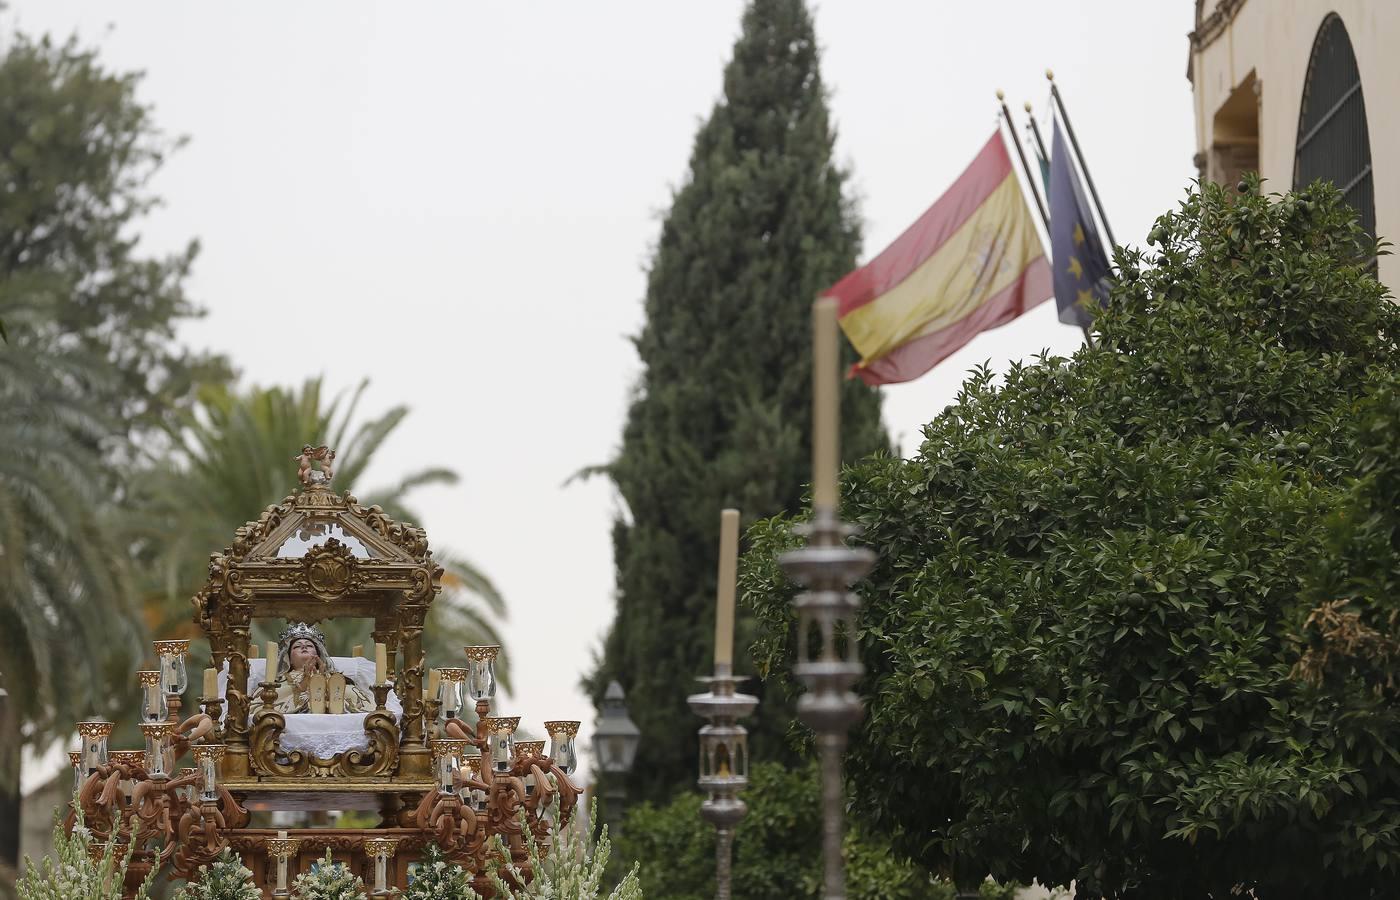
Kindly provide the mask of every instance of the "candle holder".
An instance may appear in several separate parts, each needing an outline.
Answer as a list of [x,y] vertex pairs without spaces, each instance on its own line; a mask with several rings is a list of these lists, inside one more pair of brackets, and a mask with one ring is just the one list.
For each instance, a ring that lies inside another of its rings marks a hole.
[[460,769],[460,760],[464,753],[467,742],[463,740],[451,739],[438,739],[430,742],[436,786],[440,794],[453,795],[457,794],[456,776]]
[[85,773],[82,765],[83,753],[80,749],[80,751],[69,751],[68,755],[74,774],[74,786],[73,790],[75,795],[81,789],[82,783],[85,777]]
[[161,685],[167,694],[182,695],[188,686],[188,680],[185,659],[188,654],[190,641],[186,639],[178,640],[159,640],[152,642],[160,663]]
[[[543,757],[545,741],[517,741],[514,745],[514,756],[517,765],[526,766],[539,763]],[[532,795],[536,789],[534,774],[527,769],[522,777],[527,796]]]
[[140,722],[163,722],[169,718],[169,708],[162,682],[162,673],[158,670],[145,670],[136,672],[142,695],[142,701],[140,711]]
[[441,701],[435,697],[424,700],[424,714],[425,722],[428,723],[429,739],[438,739],[443,737],[442,726],[440,720]]
[[[461,763],[467,766],[469,778],[480,782],[482,778],[482,767],[483,757],[477,754],[463,756]],[[472,787],[470,791],[470,797],[473,809],[477,812],[485,812],[487,808],[487,793],[482,788]]]
[[397,841],[391,839],[377,838],[365,840],[364,847],[366,854],[372,856],[374,860],[374,885],[371,896],[378,897],[387,897],[395,893],[387,886],[388,860],[396,854]]
[[135,791],[137,780],[141,773],[141,768],[145,761],[145,751],[137,750],[112,750],[109,754],[109,762],[113,765],[125,767],[126,775],[118,780],[118,785],[121,795],[121,805],[126,808],[130,807]]
[[276,869],[275,878],[275,885],[271,895],[275,898],[284,898],[289,896],[288,889],[288,862],[299,854],[300,846],[300,840],[292,838],[278,837],[266,839],[266,845],[268,856],[274,860]]
[[107,743],[114,726],[112,722],[101,719],[92,719],[77,723],[76,727],[83,741],[82,764],[88,775],[102,765],[106,765],[109,760]]
[[207,802],[217,801],[219,797],[217,786],[219,765],[226,752],[226,747],[221,744],[201,744],[193,747],[192,752],[197,763],[201,779],[200,802]]
[[454,718],[460,715],[463,707],[463,693],[469,674],[469,668],[461,668],[449,667],[439,669],[439,682],[438,697],[441,707],[441,715],[446,719]]
[[489,753],[491,761],[491,769],[494,773],[507,774],[512,770],[514,762],[514,733],[520,722],[520,717],[493,717],[484,719],[489,737]]
[[495,671],[495,662],[501,649],[498,645],[465,646],[464,651],[468,659],[467,691],[471,699],[478,702],[490,701],[494,698],[497,686]]
[[222,743],[224,739],[224,729],[222,721],[222,709],[224,702],[222,698],[215,696],[200,699],[203,713],[209,717],[213,724],[213,730],[201,740],[210,743]]
[[798,652],[794,672],[808,690],[798,700],[798,717],[815,732],[819,749],[822,784],[825,900],[845,900],[843,847],[845,793],[842,778],[842,761],[849,728],[862,718],[862,700],[850,689],[863,673],[856,636],[855,617],[860,601],[848,586],[871,569],[877,556],[869,549],[848,547],[844,540],[859,530],[840,521],[832,505],[816,505],[811,523],[795,527],[794,532],[808,536],[807,546],[780,555],[780,564],[793,579],[808,588],[792,601],[798,613]]
[[748,785],[747,730],[736,721],[753,713],[759,702],[755,696],[738,693],[736,687],[740,680],[732,676],[730,664],[717,663],[715,676],[700,681],[709,683],[710,691],[688,697],[690,709],[710,722],[699,730],[701,758],[698,785],[708,795],[701,808],[701,814],[716,830],[716,900],[728,900],[731,896],[732,864],[732,848],[734,829],[746,814],[747,806],[738,796]]
[[146,740],[144,760],[147,777],[153,780],[167,780],[173,772],[173,753],[168,741],[177,727],[168,721],[159,723],[140,723],[140,728]]
[[566,720],[545,721],[544,727],[551,740],[550,759],[567,775],[572,776],[577,767],[576,737],[581,723],[578,721]]
[[[195,781],[192,782],[181,787],[176,792],[181,801],[187,804],[195,803],[196,793]],[[177,779],[196,778],[199,774],[199,769],[192,767],[186,767],[178,770],[176,774]]]

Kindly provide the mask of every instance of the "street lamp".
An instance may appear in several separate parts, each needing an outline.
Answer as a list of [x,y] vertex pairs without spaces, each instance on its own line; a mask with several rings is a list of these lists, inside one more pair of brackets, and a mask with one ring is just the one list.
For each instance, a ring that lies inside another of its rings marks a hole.
[[[640,737],[640,731],[629,715],[625,703],[625,691],[615,679],[609,685],[605,693],[602,710],[594,730],[593,739],[594,758],[602,772],[609,776],[623,776],[632,769]],[[609,824],[615,827],[620,818],[619,814],[625,798],[625,783],[621,777],[610,777],[605,780],[605,807]]]

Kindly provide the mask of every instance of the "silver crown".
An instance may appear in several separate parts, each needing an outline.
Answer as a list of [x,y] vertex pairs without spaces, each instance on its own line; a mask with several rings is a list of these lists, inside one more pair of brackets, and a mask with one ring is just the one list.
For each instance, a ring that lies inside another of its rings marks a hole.
[[306,623],[293,623],[279,635],[279,641],[285,644],[300,638],[312,639],[324,645],[325,639],[324,634],[314,626]]

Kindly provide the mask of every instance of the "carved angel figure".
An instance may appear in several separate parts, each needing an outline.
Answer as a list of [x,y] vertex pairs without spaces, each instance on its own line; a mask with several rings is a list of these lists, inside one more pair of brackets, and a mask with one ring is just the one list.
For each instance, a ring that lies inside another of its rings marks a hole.
[[[298,462],[298,478],[303,485],[310,486],[317,484],[329,484],[333,477],[333,462],[336,451],[324,445],[314,448],[307,443],[293,460]],[[312,467],[313,460],[321,465],[318,470]]]

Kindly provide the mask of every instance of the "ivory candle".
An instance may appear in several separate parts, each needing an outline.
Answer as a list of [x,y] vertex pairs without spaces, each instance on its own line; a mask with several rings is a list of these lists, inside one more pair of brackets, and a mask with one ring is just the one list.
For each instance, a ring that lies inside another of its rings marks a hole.
[[387,683],[387,649],[385,643],[375,643],[375,664],[376,668],[375,683],[381,685]]
[[364,647],[361,643],[353,646],[352,651],[352,657],[359,658],[364,657]]
[[429,670],[426,695],[426,699],[435,699],[438,697],[440,684],[440,671],[435,668]]
[[279,830],[277,836],[279,840],[285,840],[288,836],[288,832],[285,830]]
[[738,535],[740,512],[735,509],[724,509],[721,513],[720,546],[719,552],[715,636],[715,663],[717,671],[721,667],[732,668],[733,656],[734,624]]
[[838,359],[839,342],[836,299],[823,296],[814,303],[813,311],[813,506],[835,510],[838,504],[839,382]]
[[217,696],[217,670],[214,668],[204,668],[203,689],[202,697],[206,699],[211,699]]
[[278,662],[278,643],[275,641],[268,641],[266,645],[266,666],[264,678],[265,681],[272,681],[276,678]]

